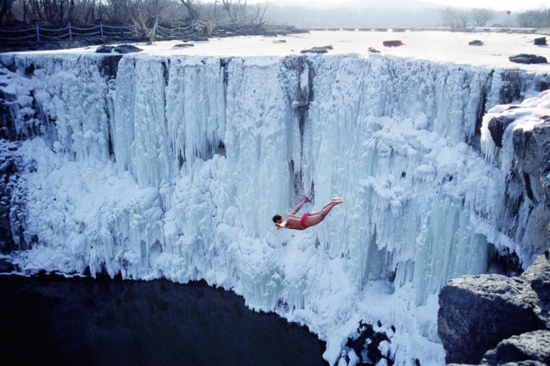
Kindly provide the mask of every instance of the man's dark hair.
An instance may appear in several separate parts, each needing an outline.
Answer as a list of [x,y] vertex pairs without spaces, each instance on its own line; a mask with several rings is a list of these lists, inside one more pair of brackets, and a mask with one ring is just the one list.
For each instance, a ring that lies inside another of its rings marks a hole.
[[283,218],[281,216],[277,214],[278,215],[274,215],[272,219],[274,223],[275,223]]

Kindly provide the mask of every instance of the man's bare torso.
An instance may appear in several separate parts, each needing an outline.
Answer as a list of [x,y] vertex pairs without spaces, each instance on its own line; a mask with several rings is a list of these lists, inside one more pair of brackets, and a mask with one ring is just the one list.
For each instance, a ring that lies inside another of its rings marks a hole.
[[287,223],[285,227],[289,229],[299,230],[303,230],[305,229],[300,222],[301,216],[291,215],[293,214],[287,214],[283,219],[284,221],[285,219]]

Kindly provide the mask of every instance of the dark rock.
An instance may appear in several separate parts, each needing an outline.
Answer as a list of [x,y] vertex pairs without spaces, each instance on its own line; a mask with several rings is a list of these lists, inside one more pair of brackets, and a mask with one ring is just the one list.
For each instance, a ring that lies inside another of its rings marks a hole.
[[383,41],[383,45],[386,47],[396,47],[403,46],[404,44],[402,41],[398,40],[391,40],[389,41]]
[[547,59],[545,57],[532,54],[517,54],[519,55],[510,56],[509,59],[512,62],[524,64],[534,64],[547,63]]
[[539,148],[539,152],[538,154],[540,166],[539,165],[542,189],[544,189],[547,202],[550,202],[550,116],[542,116],[541,118],[544,122],[536,126],[533,131],[534,138]]
[[518,336],[513,336],[500,342],[495,349],[488,351],[485,355],[482,362],[491,366],[498,366],[513,363],[531,361],[539,362],[546,365],[550,365],[550,331],[541,330],[531,332],[522,334]]
[[538,329],[534,308],[538,299],[535,292],[520,278],[510,278],[499,275],[480,275],[476,276],[465,276],[450,281],[439,293],[438,334],[446,351],[446,362],[451,363],[478,363],[487,350],[493,348],[503,339],[526,332]]
[[272,43],[280,44],[288,42],[286,40],[282,39],[278,40],[273,40]]
[[482,46],[485,44],[480,40],[472,40],[474,41],[470,41],[469,44],[471,46]]
[[317,47],[313,47],[310,49],[302,50],[301,53],[316,53],[318,54],[327,53],[328,51],[333,49],[333,46],[329,45],[327,46]]
[[0,258],[0,273],[10,273],[14,271],[15,270],[15,266],[10,262],[4,258]]
[[505,130],[515,119],[514,117],[510,116],[503,115],[499,115],[499,116],[492,118],[489,123],[488,128],[491,134],[492,139],[497,147],[501,148],[503,147],[502,142],[502,138]]
[[194,47],[194,44],[188,43],[185,43],[181,44],[177,44],[172,47],[174,49],[180,49]]
[[136,52],[140,52],[143,50],[133,45],[128,45],[124,44],[126,45],[120,45],[115,48],[114,49],[115,52],[122,54],[126,54]]
[[539,301],[536,304],[535,311],[537,318],[539,321],[539,328],[544,329],[550,329],[550,264],[544,255],[539,255],[534,262],[521,276],[537,295]]
[[370,53],[379,53],[381,52],[376,49],[372,47],[369,47],[368,50]]
[[379,346],[381,342],[390,342],[390,340],[385,333],[376,332],[373,326],[362,321],[360,321],[359,326],[355,334],[354,334],[348,339],[344,349],[353,349],[356,355],[362,359],[361,364],[378,364],[378,361],[385,360],[387,365],[392,365],[394,360],[390,358],[388,354],[382,354]]
[[96,53],[111,53],[113,51],[114,47],[110,46],[101,45],[96,49]]
[[540,38],[536,38],[534,41],[534,45],[547,45],[546,38],[547,37],[542,37]]

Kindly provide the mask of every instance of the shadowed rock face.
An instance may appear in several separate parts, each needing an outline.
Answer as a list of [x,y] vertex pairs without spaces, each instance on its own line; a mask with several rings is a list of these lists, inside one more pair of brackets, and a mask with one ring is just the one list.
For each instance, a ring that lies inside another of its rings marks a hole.
[[534,361],[528,365],[535,365],[539,362],[549,364],[550,332],[541,330],[550,329],[550,264],[544,255],[540,255],[535,261],[521,276],[513,278],[497,275],[464,276],[450,281],[441,291],[439,297],[438,332],[447,354],[447,363],[464,363],[488,365],[503,365],[509,362]]

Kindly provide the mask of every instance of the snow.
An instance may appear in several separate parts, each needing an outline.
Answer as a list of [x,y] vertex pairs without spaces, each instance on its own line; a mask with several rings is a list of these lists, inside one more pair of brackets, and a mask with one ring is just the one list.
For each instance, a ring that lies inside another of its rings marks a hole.
[[[33,248],[15,253],[12,258],[27,273],[41,269],[79,274],[88,266],[93,276],[102,271],[128,279],[166,278],[181,283],[202,279],[242,295],[250,309],[276,312],[288,319],[306,325],[328,343],[324,357],[332,365],[345,362],[341,356],[343,345],[362,319],[388,335],[390,342],[382,347],[395,358],[395,365],[444,364],[444,352],[436,334],[437,292],[450,278],[487,272],[487,243],[510,247],[528,262],[530,250],[494,229],[494,219],[503,203],[498,189],[503,172],[473,144],[479,112],[502,103],[510,74],[522,81],[522,97],[534,95],[549,66],[508,65],[503,52],[522,52],[530,40],[523,35],[484,34],[487,48],[469,48],[467,41],[483,35],[427,32],[395,34],[408,45],[370,58],[361,50],[388,38],[388,34],[361,32],[314,32],[309,35],[287,36],[285,44],[273,44],[271,38],[249,37],[215,40],[184,50],[171,50],[171,42],[162,42],[120,59],[116,80],[107,80],[101,69],[102,56],[85,50],[0,55],[3,64],[14,62],[16,73],[2,68],[2,92],[13,95],[17,103],[11,104],[18,133],[28,137],[18,151],[23,166],[16,194],[23,212],[24,238]],[[313,199],[301,212],[319,211],[333,196],[344,196],[345,202],[334,209],[322,224],[303,232],[275,230],[270,216],[291,211],[304,193]],[[295,56],[305,46],[333,44],[335,49],[329,56]],[[531,101],[533,108],[548,108],[546,97]],[[35,74],[25,76],[24,69],[32,63]]]
[[[260,56],[277,56],[298,55],[302,50],[317,46],[333,45],[334,49],[328,54],[356,54],[362,57],[378,58],[387,56],[471,65],[483,65],[491,67],[518,68],[530,70],[550,70],[550,64],[542,65],[523,65],[510,62],[507,57],[521,53],[536,54],[550,59],[550,48],[533,45],[534,38],[540,37],[540,35],[497,33],[484,32],[480,33],[472,32],[468,33],[431,31],[393,32],[367,31],[313,31],[305,34],[293,34],[277,37],[245,36],[225,38],[213,38],[208,41],[191,42],[195,47],[175,49],[171,48],[182,41],[161,41],[152,45],[136,44],[147,55],[176,56],[186,55],[195,56],[243,57]],[[77,56],[83,54],[94,54],[96,46],[69,50],[23,52],[27,55],[43,55],[48,54]],[[388,48],[383,46],[382,41],[400,39],[406,46]],[[484,46],[469,46],[468,43],[473,40],[482,40]],[[382,52],[381,55],[367,53],[370,46]],[[285,43],[274,43],[273,40],[285,40]],[[268,59],[262,58],[260,62],[269,63]]]

